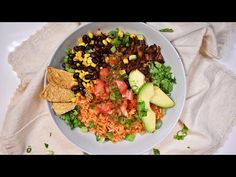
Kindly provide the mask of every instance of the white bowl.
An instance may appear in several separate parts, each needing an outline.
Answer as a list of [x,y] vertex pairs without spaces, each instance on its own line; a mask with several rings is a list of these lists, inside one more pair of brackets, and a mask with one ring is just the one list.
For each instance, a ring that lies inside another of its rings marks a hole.
[[149,45],[155,43],[161,47],[161,51],[165,61],[165,64],[170,65],[172,68],[173,74],[176,78],[177,83],[174,87],[173,91],[171,95],[176,104],[174,108],[169,109],[163,120],[163,124],[161,128],[153,133],[146,133],[143,135],[137,135],[133,142],[123,141],[114,144],[110,142],[101,143],[97,142],[94,133],[82,133],[79,128],[71,130],[69,126],[65,124],[65,122],[58,118],[50,108],[52,103],[48,103],[49,107],[52,117],[60,131],[73,143],[81,149],[81,150],[90,154],[141,154],[146,152],[152,148],[160,143],[171,131],[176,124],[179,118],[183,108],[185,102],[186,92],[186,82],[184,68],[180,58],[174,47],[171,44],[160,32],[154,29],[148,25],[144,23],[90,23],[80,27],[66,38],[58,48],[53,56],[51,61],[49,65],[60,69],[63,61],[63,57],[65,54],[65,48],[70,47],[74,47],[76,39],[89,31],[94,32],[99,28],[103,31],[107,32],[118,27],[125,31],[131,32],[137,34],[139,33],[144,35],[146,40]]

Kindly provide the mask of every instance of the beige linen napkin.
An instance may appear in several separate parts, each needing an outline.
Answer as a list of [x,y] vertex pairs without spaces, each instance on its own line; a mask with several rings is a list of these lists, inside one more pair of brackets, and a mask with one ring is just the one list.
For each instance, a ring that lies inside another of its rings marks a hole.
[[[215,60],[224,56],[230,46],[232,23],[148,23],[158,29],[166,27],[175,29],[173,33],[163,33],[172,43],[175,46],[181,57],[186,71],[187,79],[187,97],[185,106],[180,119],[189,129],[189,133],[184,140],[176,140],[172,137],[181,127],[179,123],[170,134],[158,147],[162,154],[202,154],[215,152],[223,143],[235,123],[236,115],[236,110],[234,105],[236,104],[236,76]],[[29,144],[32,148],[32,154],[48,154],[48,149],[52,150],[57,154],[82,154],[79,148],[68,141],[62,134],[50,118],[50,114],[45,101],[39,98],[39,94],[43,88],[43,82],[46,66],[51,56],[57,47],[63,40],[68,35],[78,27],[78,23],[50,23],[31,37],[13,52],[9,56],[9,62],[17,73],[21,83],[10,103],[6,116],[0,139],[0,152],[4,154],[24,154],[26,149]],[[49,144],[49,149],[45,148],[44,143]]]

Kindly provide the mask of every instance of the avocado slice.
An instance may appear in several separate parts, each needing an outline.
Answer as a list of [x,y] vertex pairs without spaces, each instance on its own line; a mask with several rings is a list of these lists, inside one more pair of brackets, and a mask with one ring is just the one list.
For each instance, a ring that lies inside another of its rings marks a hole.
[[141,87],[145,82],[145,78],[144,74],[137,69],[134,70],[130,72],[128,80],[129,80],[129,83],[131,87],[135,94],[136,92],[136,95],[139,91],[139,90]]
[[157,106],[164,108],[169,108],[174,106],[175,105],[174,101],[169,98],[168,95],[165,94],[158,86],[154,86],[154,96],[150,99],[151,100],[149,101]]
[[153,132],[155,131],[156,123],[156,116],[155,112],[151,110],[150,105],[150,101],[151,99],[154,95],[154,87],[152,83],[145,83],[140,89],[140,90],[138,94],[138,112],[145,112],[147,113],[142,115],[141,119],[144,125],[145,130],[148,132]]

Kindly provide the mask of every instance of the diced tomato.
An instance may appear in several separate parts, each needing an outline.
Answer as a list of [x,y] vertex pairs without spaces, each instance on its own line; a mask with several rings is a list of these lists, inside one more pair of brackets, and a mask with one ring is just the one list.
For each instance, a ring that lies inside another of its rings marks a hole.
[[105,113],[112,114],[113,113],[112,108],[112,103],[108,102],[106,103],[102,103],[104,104],[97,105],[97,107],[101,113]]
[[118,65],[119,64],[118,60],[114,59],[110,59],[109,62],[110,65]]
[[104,68],[100,70],[99,74],[101,79],[103,79],[107,77],[108,75],[109,77],[110,72],[109,74],[109,69],[108,68]]
[[132,91],[128,90],[126,90],[126,91],[123,95],[122,93],[122,97],[128,99],[129,100],[133,100],[134,99],[134,95]]
[[158,119],[163,117],[163,113],[161,108],[153,104],[150,104],[151,109],[156,113],[156,118]]
[[124,81],[117,80],[115,81],[119,90],[122,95],[125,94],[126,90],[127,92],[128,87]]
[[94,95],[98,95],[99,93],[103,93],[105,90],[105,82],[99,79],[96,80],[96,81],[94,93],[96,94]]
[[121,106],[120,108],[123,115],[127,117],[128,115],[127,108],[128,104],[126,99]]
[[134,99],[130,100],[130,105],[131,107],[136,109],[137,107],[137,103],[136,99],[132,98]]

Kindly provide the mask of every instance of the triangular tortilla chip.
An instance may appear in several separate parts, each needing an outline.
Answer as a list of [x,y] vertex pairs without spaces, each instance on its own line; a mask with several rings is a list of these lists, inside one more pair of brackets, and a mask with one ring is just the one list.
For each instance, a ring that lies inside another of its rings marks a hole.
[[74,80],[73,75],[72,73],[67,72],[63,70],[57,69],[53,67],[51,67],[49,66],[47,70],[48,70],[47,77],[49,83],[53,83],[53,84],[58,86],[59,87],[69,89],[71,89],[72,86],[77,85],[77,81]]
[[71,110],[75,108],[76,104],[74,103],[54,103],[52,104],[52,108],[58,116],[59,115],[60,115],[70,111]]
[[46,87],[41,94],[41,98],[43,98],[51,102],[60,102],[58,103],[64,102],[62,103],[73,102],[70,100],[74,97],[74,93],[71,90],[67,89],[61,88],[56,85],[49,83]]

